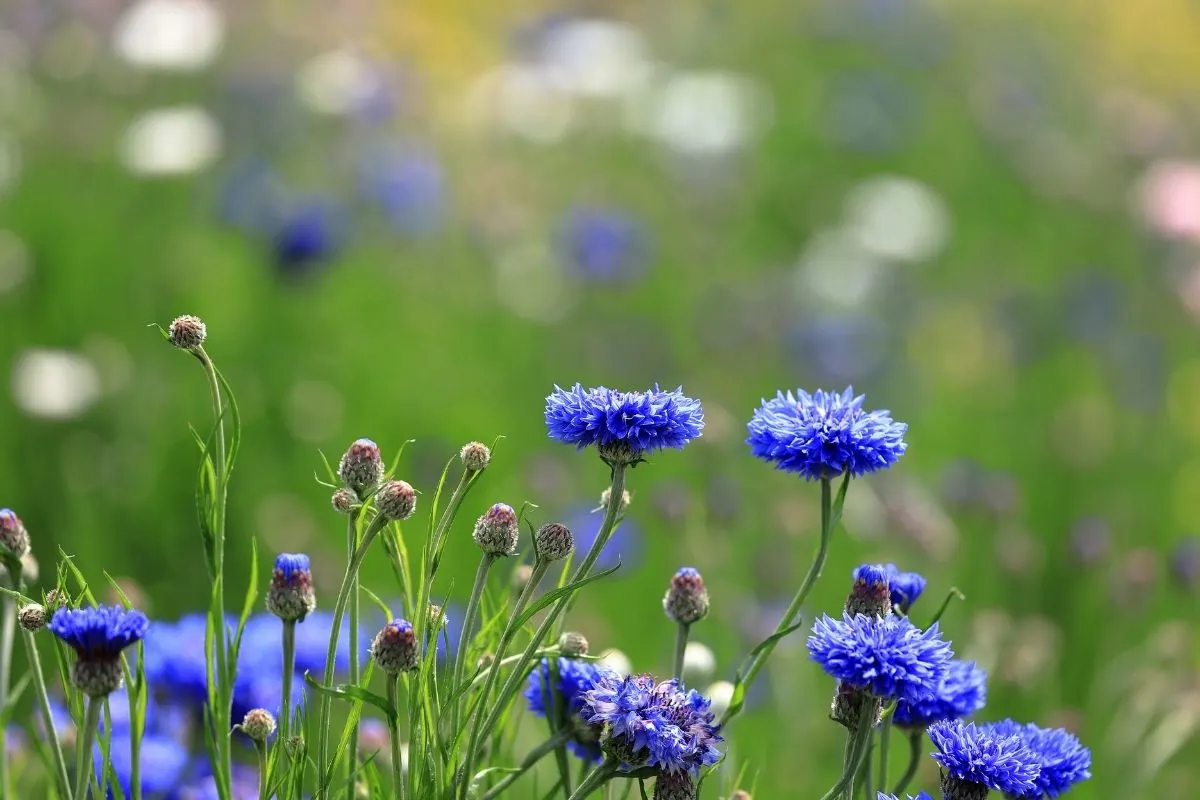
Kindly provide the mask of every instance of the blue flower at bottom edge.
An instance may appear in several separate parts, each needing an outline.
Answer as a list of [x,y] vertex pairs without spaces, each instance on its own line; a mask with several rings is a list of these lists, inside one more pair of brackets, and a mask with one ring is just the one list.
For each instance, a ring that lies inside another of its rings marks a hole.
[[950,645],[942,639],[936,623],[923,632],[906,617],[878,617],[861,614],[843,614],[842,619],[836,620],[826,615],[816,621],[807,643],[811,658],[833,677],[852,686],[863,689],[878,698],[918,702],[936,690],[952,657]]
[[756,457],[774,464],[777,469],[799,474],[807,480],[830,478],[848,473],[856,477],[890,467],[906,452],[907,445],[903,439],[908,425],[894,421],[886,410],[864,411],[862,407],[864,396],[854,396],[851,387],[841,393],[817,391],[811,395],[804,391],[777,393],[775,398],[763,401],[748,424],[749,436],[746,441]]
[[969,787],[981,787],[1021,797],[1037,791],[1037,780],[1041,771],[1039,758],[1018,737],[997,735],[972,723],[964,723],[960,720],[947,720],[932,724],[928,729],[928,734],[937,750],[932,756],[943,768],[943,792],[947,800],[958,800]]
[[[934,800],[927,792],[922,791],[917,796],[908,795],[906,800]],[[878,796],[878,800],[899,800],[896,795],[888,794],[879,791]]]
[[601,664],[560,658],[556,662],[557,680],[551,697],[551,672],[549,659],[543,659],[538,668],[531,672],[524,695],[530,711],[545,718],[554,703],[564,710],[566,718],[574,724],[575,734],[568,747],[580,758],[587,761],[599,762],[603,756],[599,744],[601,727],[590,724],[581,716],[586,704],[584,694],[594,688],[602,676],[610,674],[611,670]]
[[936,721],[967,717],[984,707],[986,700],[986,685],[987,673],[975,663],[956,659],[950,662],[942,680],[932,694],[913,702],[899,702],[893,714],[893,723],[899,727],[921,730]]
[[1037,757],[1041,769],[1036,781],[1036,790],[1015,796],[1028,798],[1057,797],[1079,782],[1090,779],[1091,753],[1075,736],[1061,728],[1046,729],[1033,724],[1022,724],[1008,720],[981,725],[982,729],[996,736],[1014,736],[1023,742]]
[[636,454],[667,448],[681,449],[701,434],[704,425],[702,408],[698,401],[682,394],[681,389],[663,391],[656,385],[646,392],[623,392],[601,387],[585,389],[578,383],[569,389],[556,388],[546,399],[545,418],[549,437],[582,448],[594,445],[601,447],[624,446]]

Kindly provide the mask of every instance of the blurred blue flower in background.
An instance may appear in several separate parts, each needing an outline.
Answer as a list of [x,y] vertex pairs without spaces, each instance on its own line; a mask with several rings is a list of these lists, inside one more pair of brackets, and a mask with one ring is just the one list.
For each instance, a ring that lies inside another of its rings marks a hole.
[[[597,564],[599,569],[611,568],[619,563],[623,565],[618,575],[636,565],[642,553],[642,534],[632,521],[627,516],[617,526],[601,551]],[[579,507],[564,515],[563,521],[574,535],[576,560],[581,559],[590,549],[595,542],[603,517],[594,507]]]
[[226,224],[248,233],[270,235],[276,223],[277,211],[284,195],[284,188],[279,177],[265,160],[258,158],[251,158],[237,164],[231,168],[218,187],[217,210],[220,220]]
[[1190,536],[1177,543],[1171,552],[1169,569],[1171,576],[1182,588],[1191,590],[1200,585],[1200,538]]
[[289,279],[296,279],[308,276],[332,257],[340,247],[344,236],[345,225],[340,208],[329,199],[317,197],[308,197],[287,204],[279,210],[271,241],[275,263],[281,275]]
[[561,223],[558,240],[564,262],[583,278],[603,282],[616,282],[635,278],[644,271],[649,252],[649,237],[643,226],[627,213],[616,208],[594,205],[577,205],[568,211]]
[[[140,788],[143,796],[156,797],[166,794],[176,787],[188,764],[188,754],[178,742],[169,738],[152,734],[144,736],[140,745]],[[131,742],[128,729],[117,733],[111,738],[109,755],[114,774],[124,796],[129,797],[132,791],[131,758]],[[94,749],[94,762],[98,780],[102,781],[103,755],[101,747],[98,743]],[[108,796],[112,798],[116,793],[110,788]]]
[[845,384],[867,380],[880,374],[885,369],[888,352],[889,332],[886,325],[875,315],[849,312],[807,317],[796,325],[788,335],[787,342],[793,355],[806,371],[811,371],[814,382],[826,384]]
[[419,147],[406,145],[395,145],[373,151],[364,159],[360,173],[360,190],[366,199],[379,207],[391,225],[401,233],[412,236],[430,233],[438,229],[443,218],[447,187],[442,165],[432,154]]
[[856,70],[841,74],[828,86],[824,104],[824,126],[826,133],[835,143],[856,151],[875,155],[895,152],[908,144],[916,130],[920,114],[919,98],[906,83],[888,74],[871,71]]

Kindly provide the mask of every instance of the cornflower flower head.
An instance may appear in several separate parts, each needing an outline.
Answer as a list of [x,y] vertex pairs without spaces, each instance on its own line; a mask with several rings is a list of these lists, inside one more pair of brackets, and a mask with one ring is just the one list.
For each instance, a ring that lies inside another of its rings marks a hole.
[[942,639],[936,623],[926,630],[919,629],[905,617],[880,617],[844,614],[840,621],[826,615],[816,621],[807,643],[811,658],[829,674],[843,683],[862,689],[877,698],[916,701],[934,691],[943,677],[952,655],[950,645]]
[[585,708],[582,715],[591,724],[604,725],[601,747],[628,768],[651,765],[663,773],[687,772],[696,777],[702,767],[715,764],[721,755],[717,745],[723,740],[718,733],[708,700],[694,690],[683,691],[675,679],[656,684],[653,676],[639,675],[622,678],[612,672],[600,677],[595,687],[584,693]]
[[585,662],[567,658],[557,658],[553,677],[549,659],[543,659],[538,667],[530,674],[524,695],[530,711],[542,717],[549,717],[553,710],[557,710],[563,720],[570,724],[573,736],[568,745],[574,754],[585,761],[598,762],[603,758],[600,743],[602,726],[589,723],[582,714],[586,706],[585,693],[596,687],[601,677],[612,673],[605,665],[594,662]]
[[887,410],[863,411],[864,396],[854,396],[851,387],[840,394],[819,390],[811,395],[804,391],[777,393],[775,398],[763,401],[748,424],[749,436],[746,441],[755,456],[775,465],[777,469],[798,474],[810,481],[832,478],[847,473],[856,477],[892,466],[908,448],[904,438],[908,425],[894,421]]
[[276,556],[270,589],[267,594],[266,603],[268,609],[282,620],[289,622],[303,621],[316,607],[316,599],[312,581],[309,556],[302,554],[295,554],[283,553]]
[[15,512],[7,508],[2,508],[0,512],[0,552],[5,553],[19,560],[29,553],[30,547],[28,533],[22,522]]
[[76,688],[93,697],[106,696],[118,688],[123,680],[119,657],[124,649],[143,639],[149,626],[148,618],[142,612],[118,607],[97,606],[83,609],[59,609],[47,624],[50,631],[75,651],[77,658],[72,668],[71,679]]
[[[906,800],[934,800],[928,793],[921,791],[917,796],[908,795]],[[878,800],[899,800],[898,795],[887,794],[883,792],[878,792]]]
[[1011,793],[1014,797],[1037,799],[1047,796],[1056,797],[1064,793],[1075,784],[1091,777],[1091,752],[1072,734],[1061,728],[1046,729],[1033,724],[1020,724],[1008,719],[998,722],[983,724],[981,728],[996,736],[1014,736],[1034,753],[1040,766],[1040,772],[1035,781],[1035,789],[1022,794]]
[[960,720],[944,720],[928,726],[928,734],[938,751],[931,756],[942,766],[942,791],[946,800],[984,800],[989,789],[1021,798],[1037,791],[1037,781],[1041,770],[1039,757],[1018,736],[1002,735]]
[[986,685],[987,673],[974,662],[954,659],[950,662],[943,677],[934,692],[913,702],[901,701],[897,705],[892,718],[895,725],[908,729],[924,729],[934,722],[943,720],[966,718],[982,708],[986,702]]
[[633,465],[642,461],[645,453],[666,448],[681,449],[694,439],[701,436],[704,423],[700,402],[684,395],[681,387],[673,391],[662,391],[657,384],[646,392],[623,392],[601,387],[585,389],[578,383],[566,390],[558,387],[546,398],[545,419],[550,438],[582,448],[596,445],[603,459],[611,465]]

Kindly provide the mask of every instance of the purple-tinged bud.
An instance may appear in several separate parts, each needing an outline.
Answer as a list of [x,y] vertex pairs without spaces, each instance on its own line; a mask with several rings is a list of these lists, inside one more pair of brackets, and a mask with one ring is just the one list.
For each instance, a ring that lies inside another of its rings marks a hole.
[[349,489],[345,488],[340,488],[333,492],[331,499],[332,508],[339,513],[344,514],[349,514],[358,503],[358,499],[355,493]]
[[476,522],[473,533],[474,539],[485,554],[494,558],[515,555],[519,534],[519,523],[517,515],[512,507],[503,503],[496,503],[483,515]]
[[587,655],[589,651],[589,643],[587,639],[583,634],[572,631],[568,631],[561,634],[558,641],[558,646],[563,656],[573,658]]
[[407,620],[397,619],[388,624],[376,635],[371,648],[371,655],[384,672],[392,676],[416,669],[419,663],[418,647],[414,628]]
[[848,614],[864,614],[879,617],[884,617],[892,613],[891,589],[888,572],[883,565],[864,564],[854,571],[854,584],[844,606]]
[[[619,516],[625,514],[628,509],[631,502],[631,495],[627,490],[623,490],[617,512]],[[601,499],[601,509],[607,509],[611,499],[611,486],[602,492]]]
[[262,708],[255,708],[246,713],[240,727],[243,733],[255,742],[264,743],[273,735],[276,729],[276,720],[270,712]]
[[674,772],[661,772],[656,779],[653,794],[653,800],[696,800],[697,794],[695,783],[689,772],[685,770]]
[[682,625],[690,625],[704,618],[709,611],[709,597],[701,575],[695,568],[683,567],[673,576],[670,586],[663,600],[663,608],[669,618]]
[[470,442],[461,449],[460,454],[461,461],[466,469],[473,472],[481,471],[487,467],[490,461],[491,455],[491,451],[489,447],[479,442]]
[[379,484],[383,477],[384,467],[380,450],[377,444],[369,439],[363,438],[355,441],[341,458],[339,465],[339,475],[344,484],[356,493],[359,499],[366,499]]
[[511,580],[513,592],[520,594],[524,590],[532,578],[533,574],[533,565],[523,563],[514,568]]
[[1172,551],[1169,564],[1170,575],[1181,588],[1189,590],[1194,589],[1200,584],[1200,540],[1195,537],[1188,537],[1178,543]]
[[276,557],[270,588],[267,594],[266,605],[271,612],[285,622],[300,622],[316,609],[316,600],[313,584],[309,557],[304,554],[293,554],[283,553]]
[[390,521],[402,521],[412,516],[415,510],[416,502],[416,493],[412,486],[403,480],[394,480],[387,483],[381,488],[376,498],[376,506],[380,514]]
[[545,563],[550,563],[564,559],[572,553],[574,548],[573,534],[567,526],[560,523],[548,523],[541,526],[536,532],[534,538],[535,552],[537,559]]
[[10,508],[0,509],[0,551],[19,560],[28,554],[30,546],[28,533],[20,519]]
[[190,315],[182,315],[173,320],[168,327],[168,339],[175,347],[186,350],[193,350],[203,345],[206,339],[206,325],[200,318]]
[[35,603],[30,603],[20,608],[18,612],[18,619],[21,626],[24,630],[35,633],[40,630],[45,626],[47,618],[46,610],[42,605]]

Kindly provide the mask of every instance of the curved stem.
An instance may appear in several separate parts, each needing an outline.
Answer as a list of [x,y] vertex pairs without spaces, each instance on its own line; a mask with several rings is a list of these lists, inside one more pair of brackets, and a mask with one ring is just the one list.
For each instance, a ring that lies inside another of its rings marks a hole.
[[[358,686],[360,681],[359,636],[360,601],[360,581],[358,571],[354,570],[351,575],[351,582],[348,613],[349,619],[349,643],[350,655],[348,675],[349,683],[354,686]],[[358,747],[359,729],[358,717],[352,720],[349,740],[351,744],[347,761],[347,785],[354,785]],[[347,535],[347,556],[348,564],[352,561],[358,547],[358,526],[359,514],[348,514]]]
[[493,800],[543,758],[571,739],[571,732],[563,730],[558,732],[529,752],[516,771],[507,774],[494,786],[481,795],[480,800]]
[[[403,764],[398,719],[395,715],[388,719],[391,760],[391,768],[393,784],[393,792],[397,800],[403,800],[404,796]],[[398,676],[387,676],[387,699],[394,709],[398,708]]]
[[689,635],[690,625],[679,623],[676,630],[675,647],[673,665],[673,676],[682,684],[684,660]]
[[616,774],[619,766],[614,760],[607,758],[592,771],[570,797],[569,800],[582,800],[609,780]]
[[104,699],[90,696],[86,698],[86,709],[83,729],[77,732],[76,782],[73,795],[74,800],[86,800],[89,789],[90,779],[92,775],[92,762],[91,751],[94,739],[100,720],[100,714],[103,707]]
[[55,779],[58,785],[58,795],[64,800],[71,796],[71,783],[60,741],[54,722],[53,715],[45,682],[35,638],[33,632],[23,631],[23,636],[37,703],[45,726],[47,740],[55,766]]
[[[463,684],[465,670],[466,652],[482,594],[485,588],[488,572],[495,561],[497,557],[485,553],[480,560],[466,611],[463,620],[454,662],[452,689]],[[458,732],[463,698],[461,696],[453,701],[451,732]]]
[[[818,549],[802,584],[778,623],[773,635],[780,634],[791,625],[821,574],[827,558],[830,541],[838,520],[834,515],[831,480],[823,477],[820,481],[821,487],[821,528]],[[741,682],[743,686],[750,686],[765,665],[767,660],[780,640],[776,639],[761,650],[752,660]],[[724,727],[740,711],[741,705],[727,708],[719,722],[719,727]],[[847,472],[839,493],[839,499],[844,499],[844,495],[850,476]],[[840,507],[835,510],[840,519]]]
[[922,732],[918,730],[908,732],[910,752],[908,765],[905,772],[891,793],[898,796],[907,789],[918,771],[921,753],[921,738]]
[[279,736],[277,741],[283,743],[283,755],[287,757],[287,744],[291,737],[292,718],[294,711],[294,707],[292,699],[292,689],[295,664],[295,630],[296,622],[292,620],[283,621],[281,645],[282,645],[282,701],[279,725]]

